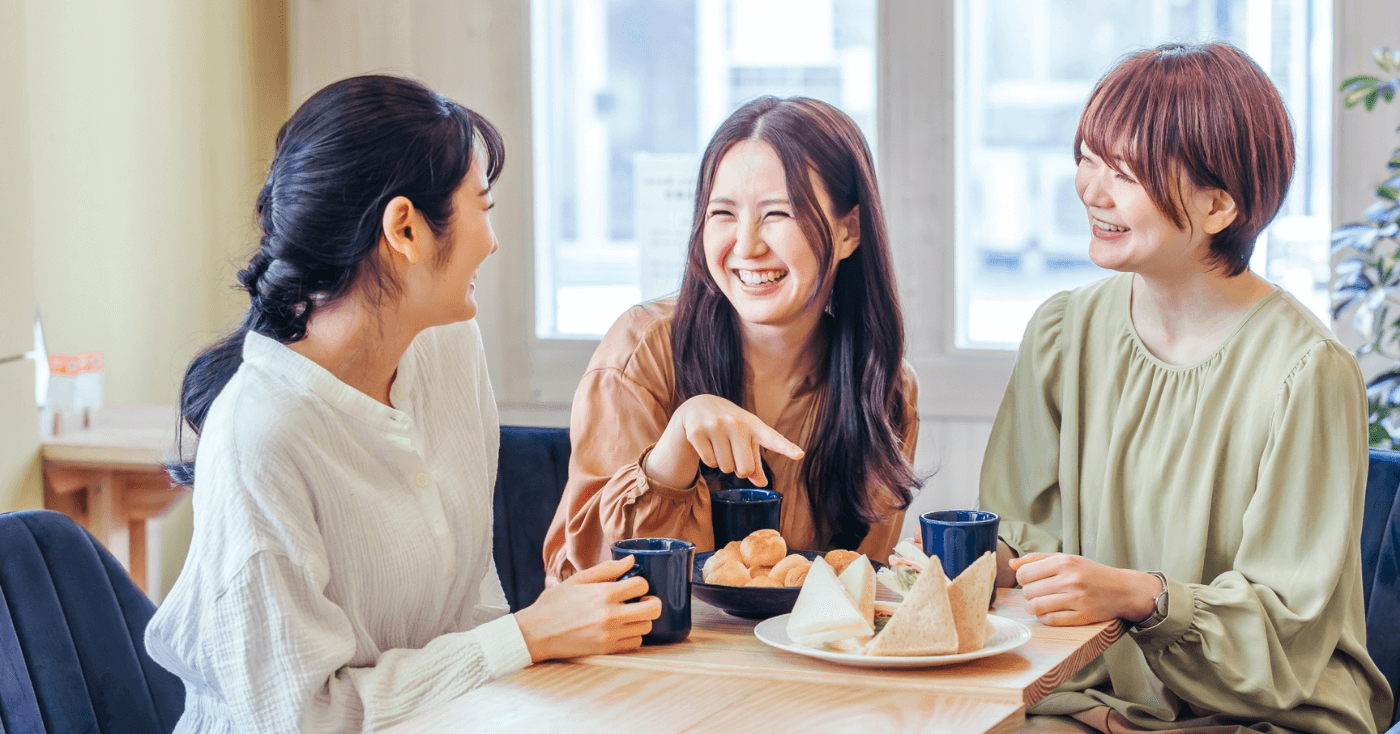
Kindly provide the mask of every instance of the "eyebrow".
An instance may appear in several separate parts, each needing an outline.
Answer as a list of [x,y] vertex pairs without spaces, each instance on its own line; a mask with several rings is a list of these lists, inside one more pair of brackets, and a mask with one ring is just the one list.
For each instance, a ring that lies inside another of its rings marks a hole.
[[[759,201],[759,205],[762,206],[777,204],[784,205],[791,205],[790,199],[785,198],[770,198]],[[718,204],[732,206],[736,204],[734,200],[724,197],[710,198],[710,205]]]

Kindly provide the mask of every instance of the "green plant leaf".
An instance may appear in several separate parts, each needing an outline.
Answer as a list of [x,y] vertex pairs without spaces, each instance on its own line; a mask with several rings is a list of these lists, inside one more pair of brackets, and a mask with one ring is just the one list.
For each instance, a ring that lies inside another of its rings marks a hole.
[[1390,448],[1390,437],[1387,431],[1378,423],[1372,423],[1369,427],[1369,443],[1371,448]]
[[1365,99],[1371,93],[1371,88],[1363,88],[1352,90],[1345,93],[1343,97],[1343,103],[1345,107],[1352,108]]
[[1342,81],[1338,91],[1345,92],[1349,92],[1358,89],[1373,87],[1381,82],[1381,78],[1370,75],[1355,75]]

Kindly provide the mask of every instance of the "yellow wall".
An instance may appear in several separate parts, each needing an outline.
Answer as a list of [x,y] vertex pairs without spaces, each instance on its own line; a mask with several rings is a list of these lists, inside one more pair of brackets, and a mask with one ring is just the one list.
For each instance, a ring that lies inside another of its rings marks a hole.
[[101,351],[105,354],[105,400],[111,403],[174,403],[184,367],[196,351],[234,318],[240,306],[230,289],[235,263],[257,243],[252,206],[286,104],[285,12],[271,13],[277,4],[248,0],[193,4],[182,0],[136,0],[122,3],[31,2],[27,5],[26,34],[35,287],[53,352]]
[[[34,242],[30,225],[28,136],[24,42],[25,5],[0,2],[0,68],[8,71],[0,75],[0,153],[0,222],[4,222],[5,235],[0,238],[0,358],[27,351],[32,347],[31,325],[35,304],[34,273]],[[0,509],[39,507],[42,501],[37,464],[37,413],[34,400],[34,366],[27,360],[0,365]]]
[[[79,0],[0,1],[0,184],[0,214],[7,230],[0,243],[0,353],[28,349],[29,319],[36,304],[42,311],[50,351],[64,353],[98,350],[105,354],[104,392],[108,404],[175,404],[185,365],[200,348],[238,320],[247,297],[230,289],[236,269],[258,242],[253,205],[273,150],[276,131],[288,114],[287,9],[280,0],[128,0],[118,4]],[[30,364],[0,365],[0,511],[41,504]],[[188,506],[178,508],[161,523],[162,563],[167,589],[182,564],[190,534]]]

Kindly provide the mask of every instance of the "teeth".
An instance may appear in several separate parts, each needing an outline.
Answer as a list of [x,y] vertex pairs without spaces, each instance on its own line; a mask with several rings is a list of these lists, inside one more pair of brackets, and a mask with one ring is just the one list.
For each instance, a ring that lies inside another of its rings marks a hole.
[[1094,225],[1098,228],[1106,231],[1115,232],[1120,232],[1127,231],[1129,228],[1109,224],[1100,220],[1094,219]]
[[747,285],[756,286],[776,282],[786,276],[786,271],[767,270],[763,271],[737,270],[738,277]]

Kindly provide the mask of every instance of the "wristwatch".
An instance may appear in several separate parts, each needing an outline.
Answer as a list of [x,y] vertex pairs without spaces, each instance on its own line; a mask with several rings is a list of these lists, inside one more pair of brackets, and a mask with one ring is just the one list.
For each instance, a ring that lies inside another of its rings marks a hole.
[[1167,582],[1164,574],[1157,572],[1148,572],[1157,578],[1162,584],[1162,589],[1156,596],[1154,600],[1154,608],[1152,614],[1146,619],[1134,625],[1138,631],[1150,629],[1166,619],[1168,612],[1168,597]]

